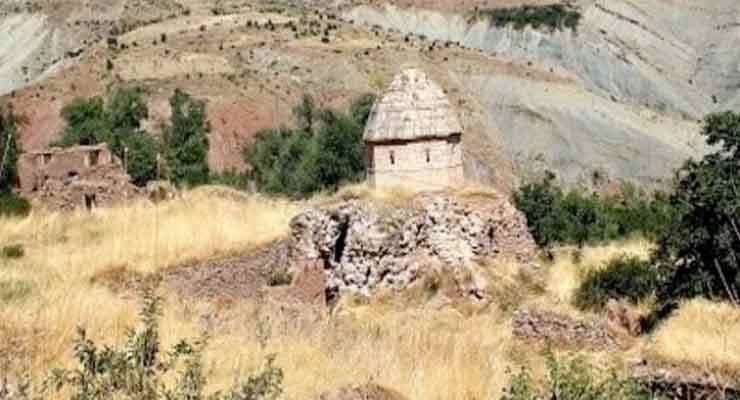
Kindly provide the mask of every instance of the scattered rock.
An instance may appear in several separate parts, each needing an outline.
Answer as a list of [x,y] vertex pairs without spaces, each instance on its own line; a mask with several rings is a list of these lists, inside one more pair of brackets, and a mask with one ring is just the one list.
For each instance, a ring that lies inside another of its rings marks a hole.
[[633,367],[635,379],[658,398],[677,400],[713,400],[740,399],[740,389],[722,382],[716,378],[707,374],[694,375],[668,369],[651,369],[644,363]]
[[566,345],[588,346],[597,349],[612,349],[617,346],[617,342],[604,325],[595,321],[580,321],[550,312],[546,312],[530,310],[518,310],[513,317],[513,333],[517,338],[529,340],[545,340]]

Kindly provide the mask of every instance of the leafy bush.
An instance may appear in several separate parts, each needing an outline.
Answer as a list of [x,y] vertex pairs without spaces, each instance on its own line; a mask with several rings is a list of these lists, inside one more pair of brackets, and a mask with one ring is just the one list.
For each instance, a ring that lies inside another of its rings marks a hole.
[[585,360],[578,358],[570,360],[559,360],[549,351],[547,357],[547,374],[545,384],[540,388],[536,387],[528,370],[524,369],[514,377],[501,400],[528,400],[547,399],[570,400],[647,400],[652,398],[650,393],[643,388],[634,380],[620,377],[614,372],[603,377],[594,372],[596,368]]
[[360,98],[350,106],[349,114],[327,109],[318,109],[310,96],[306,96],[294,107],[293,112],[296,123],[296,128],[269,129],[258,132],[255,142],[244,149],[244,159],[253,167],[255,180],[260,190],[270,193],[278,193],[301,197],[325,189],[334,190],[343,182],[357,181],[364,176],[364,143],[361,137],[374,99],[370,94]]
[[0,252],[3,258],[12,259],[16,259],[21,258],[25,255],[25,251],[23,245],[19,244],[11,245],[4,246]]
[[635,305],[655,292],[659,283],[659,276],[656,269],[652,267],[649,261],[645,261],[633,256],[621,255],[609,261],[603,268],[590,270],[577,290],[575,296],[575,305],[582,309],[602,309],[611,298],[620,299],[626,299]]
[[596,194],[588,194],[575,190],[566,193],[554,183],[554,178],[550,176],[542,181],[524,185],[513,196],[514,205],[527,216],[529,229],[538,245],[544,248],[556,243],[572,243],[580,245],[587,243],[624,238],[634,234],[640,234],[652,238],[657,236],[670,222],[675,216],[676,210],[668,201],[668,197],[660,192],[650,197],[633,186],[625,184],[619,195],[603,196]]
[[291,284],[293,277],[291,273],[286,269],[275,269],[270,275],[268,281],[268,285],[273,287],[278,286],[286,286]]
[[242,173],[235,170],[229,170],[217,173],[212,173],[209,180],[211,184],[227,186],[237,189],[242,190],[249,190],[251,181],[249,177],[246,173]]
[[552,4],[548,5],[526,5],[515,7],[480,10],[478,14],[488,17],[492,25],[499,27],[504,27],[512,24],[516,30],[521,30],[528,26],[537,29],[541,27],[545,27],[552,31],[570,29],[576,30],[580,22],[581,14],[578,10],[570,6],[563,4]]
[[79,328],[74,350],[78,365],[75,369],[57,369],[53,371],[45,389],[55,392],[68,388],[72,400],[119,398],[147,400],[275,400],[282,394],[283,372],[274,365],[274,357],[269,357],[263,369],[235,386],[226,393],[217,392],[209,395],[204,394],[207,379],[204,373],[202,357],[207,341],[207,336],[195,341],[180,340],[171,350],[164,352],[161,348],[159,333],[160,299],[147,291],[140,314],[141,326],[138,330],[131,330],[122,349],[99,347],[87,335],[85,329]]
[[65,127],[59,144],[63,146],[88,145],[107,143],[114,154],[126,162],[127,171],[136,185],[143,186],[149,181],[157,178],[156,155],[159,148],[159,141],[141,129],[141,121],[148,117],[148,107],[142,91],[137,88],[122,88],[116,89],[109,93],[107,100],[97,97],[76,99],[62,109],[62,116],[65,122]]
[[170,178],[175,184],[193,186],[208,183],[210,172],[207,160],[209,145],[208,135],[210,128],[207,121],[206,106],[205,102],[194,98],[178,88],[170,99],[172,114],[170,124],[165,130],[165,134],[167,149],[167,165]]
[[0,192],[0,217],[26,216],[30,213],[31,205],[29,201],[13,193],[4,193]]
[[689,160],[678,171],[675,191],[669,201],[682,212],[659,238],[656,258],[669,278],[658,295],[662,303],[671,303],[681,298],[700,296],[727,299],[740,304],[740,209],[740,113],[726,112],[709,115],[705,120],[703,132],[708,144],[717,150],[698,161]]

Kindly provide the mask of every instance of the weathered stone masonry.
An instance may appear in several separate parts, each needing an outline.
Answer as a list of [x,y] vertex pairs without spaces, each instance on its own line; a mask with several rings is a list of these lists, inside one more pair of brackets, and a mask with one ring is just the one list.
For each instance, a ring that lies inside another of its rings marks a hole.
[[460,185],[464,181],[461,141],[462,129],[460,123],[442,89],[428,78],[421,70],[411,69],[403,72],[395,79],[384,96],[373,106],[364,135],[367,150],[368,180],[373,186],[400,186],[421,190],[439,190]]

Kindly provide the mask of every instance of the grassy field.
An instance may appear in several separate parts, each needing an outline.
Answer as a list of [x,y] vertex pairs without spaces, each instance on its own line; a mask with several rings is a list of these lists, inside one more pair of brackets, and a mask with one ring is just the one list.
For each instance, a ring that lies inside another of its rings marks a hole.
[[[522,344],[512,338],[510,317],[514,308],[524,306],[548,309],[579,318],[588,317],[571,306],[571,296],[585,270],[624,252],[646,257],[653,246],[644,240],[633,240],[584,249],[575,264],[572,247],[557,249],[554,261],[544,266],[544,283],[536,288],[522,281],[517,264],[491,265],[486,272],[494,278],[495,303],[484,309],[426,299],[423,292],[411,292],[401,298],[343,299],[331,317],[299,318],[250,301],[226,306],[180,298],[164,291],[165,311],[161,324],[165,346],[182,337],[197,337],[206,326],[211,334],[206,366],[213,388],[225,388],[233,383],[235,375],[247,373],[258,367],[267,354],[277,353],[277,364],[286,371],[286,399],[308,399],[323,391],[351,383],[371,381],[393,388],[413,399],[497,399],[508,382],[511,371],[526,363],[542,373],[542,348]],[[0,258],[0,370],[12,374],[27,374],[40,378],[54,366],[70,366],[75,327],[84,324],[94,340],[113,345],[122,341],[128,328],[137,322],[137,298],[129,293],[116,293],[94,279],[119,268],[145,275],[182,262],[217,257],[259,246],[287,234],[289,219],[313,203],[323,203],[345,198],[374,196],[387,202],[405,196],[400,192],[373,193],[358,185],[334,197],[326,196],[302,203],[242,194],[219,188],[205,188],[186,193],[180,198],[155,205],[144,201],[117,208],[71,214],[35,213],[27,219],[0,219],[0,244],[22,244],[25,254],[18,258]],[[616,365],[634,357],[645,357],[727,375],[740,371],[740,311],[729,305],[695,301],[685,304],[652,335],[641,338],[620,354],[588,353],[588,357]]]

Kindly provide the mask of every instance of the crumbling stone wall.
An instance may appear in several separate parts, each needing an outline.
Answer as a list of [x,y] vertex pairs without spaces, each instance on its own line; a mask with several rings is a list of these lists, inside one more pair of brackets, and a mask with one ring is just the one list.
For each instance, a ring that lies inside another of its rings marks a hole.
[[398,141],[379,143],[368,143],[368,181],[375,186],[394,186],[411,187],[418,190],[438,190],[458,186],[462,183],[464,178],[462,154],[460,136],[456,135],[445,139],[425,139],[410,141]]
[[79,207],[91,208],[96,206],[113,204],[139,195],[139,189],[131,183],[130,178],[124,170],[120,161],[105,144],[93,146],[79,146],[67,148],[53,148],[41,151],[28,152],[21,155],[18,162],[18,170],[21,194],[32,198],[53,209],[69,210]]
[[480,258],[513,258],[525,265],[533,265],[536,247],[527,227],[524,216],[502,196],[487,196],[480,198],[463,198],[450,194],[424,194],[417,196],[408,207],[392,207],[355,200],[335,206],[312,209],[294,218],[291,224],[293,244],[290,257],[295,260],[315,259],[323,262],[328,294],[351,292],[369,295],[379,289],[402,290],[418,282],[423,275],[438,268],[443,268],[450,272],[461,294],[477,299],[487,298],[485,280],[475,272],[476,261]]

